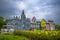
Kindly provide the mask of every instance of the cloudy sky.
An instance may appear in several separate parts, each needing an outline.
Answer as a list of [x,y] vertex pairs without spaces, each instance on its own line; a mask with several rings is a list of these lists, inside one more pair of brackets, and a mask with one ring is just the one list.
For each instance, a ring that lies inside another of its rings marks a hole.
[[5,18],[10,18],[14,16],[20,16],[23,9],[24,9],[26,16],[26,17],[31,18],[34,16],[35,16],[37,20],[40,20],[44,18],[44,19],[49,20],[54,20],[56,24],[57,23],[60,24],[60,0],[0,0],[0,16],[3,16]]

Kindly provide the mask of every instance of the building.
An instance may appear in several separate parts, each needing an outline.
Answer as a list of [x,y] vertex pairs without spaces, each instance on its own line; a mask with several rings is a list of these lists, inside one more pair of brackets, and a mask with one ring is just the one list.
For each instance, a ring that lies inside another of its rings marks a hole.
[[24,10],[23,10],[20,18],[16,16],[14,16],[14,18],[8,20],[7,25],[5,25],[7,28],[7,30],[13,29],[14,30],[27,30],[34,29],[32,30],[36,29],[40,29],[41,26],[42,30],[55,30],[55,26],[53,21],[52,20],[48,20],[48,22],[45,21],[47,20],[42,19],[40,23],[39,20],[37,23],[35,15],[32,19],[31,21],[30,18],[26,18],[25,13],[24,15]]
[[55,26],[53,21],[52,20],[48,20],[48,23],[44,18],[43,20],[42,18],[41,23],[42,30],[55,30]]
[[49,23],[46,23],[46,30],[50,30],[50,26]]
[[4,25],[8,27],[7,28],[8,30],[12,29],[17,30],[26,30],[35,29],[39,29],[40,27],[39,23],[37,22],[35,17],[31,18],[33,19],[31,21],[30,18],[26,18],[25,13],[24,15],[24,11],[23,9],[21,16],[21,18],[20,18],[16,16],[14,16],[14,18],[8,20],[7,25]]
[[31,25],[31,29],[34,29],[32,30],[36,29],[40,29],[40,24],[36,21],[36,17],[35,16],[32,18]]
[[48,23],[46,25],[46,30],[55,30],[55,25],[53,21],[52,20],[48,20]]
[[[23,9],[21,16],[21,18],[17,17],[17,16],[11,19],[10,18],[7,24],[7,30],[8,29],[21,30],[26,30],[30,29],[30,19],[28,17],[27,19],[24,13],[24,11]],[[12,25],[10,26],[8,26],[8,25]]]

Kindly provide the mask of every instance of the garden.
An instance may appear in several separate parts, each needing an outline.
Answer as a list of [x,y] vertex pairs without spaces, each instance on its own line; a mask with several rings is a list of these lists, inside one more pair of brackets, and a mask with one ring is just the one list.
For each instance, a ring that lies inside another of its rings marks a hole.
[[32,31],[28,30],[26,31],[22,31],[16,30],[18,31],[14,31],[14,35],[17,35],[26,37],[30,39],[31,40],[60,40],[60,31],[56,30],[55,32],[55,30],[51,31],[50,29],[50,31],[42,30],[32,30],[34,31],[30,30]]
[[0,40],[60,40],[60,30],[52,30],[54,31],[48,30],[50,31],[44,30],[16,30],[12,33],[8,33],[0,34]]

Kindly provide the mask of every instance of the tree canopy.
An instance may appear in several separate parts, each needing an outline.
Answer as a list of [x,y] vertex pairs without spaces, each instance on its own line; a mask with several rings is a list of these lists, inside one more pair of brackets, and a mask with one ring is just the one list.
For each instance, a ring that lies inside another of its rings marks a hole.
[[3,26],[4,24],[5,26],[6,22],[2,16],[0,16],[0,31]]
[[59,30],[60,30],[60,25],[55,25],[56,29]]
[[46,27],[46,20],[44,19],[41,20],[41,25],[42,27]]

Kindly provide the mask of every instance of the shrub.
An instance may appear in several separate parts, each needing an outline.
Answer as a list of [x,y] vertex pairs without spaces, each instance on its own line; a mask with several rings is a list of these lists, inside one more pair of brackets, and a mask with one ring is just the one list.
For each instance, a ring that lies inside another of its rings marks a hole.
[[15,36],[16,35],[20,35],[30,38],[32,40],[59,40],[60,38],[60,31],[50,31],[38,30],[31,31],[25,30],[27,31],[21,31],[18,30],[14,31]]

